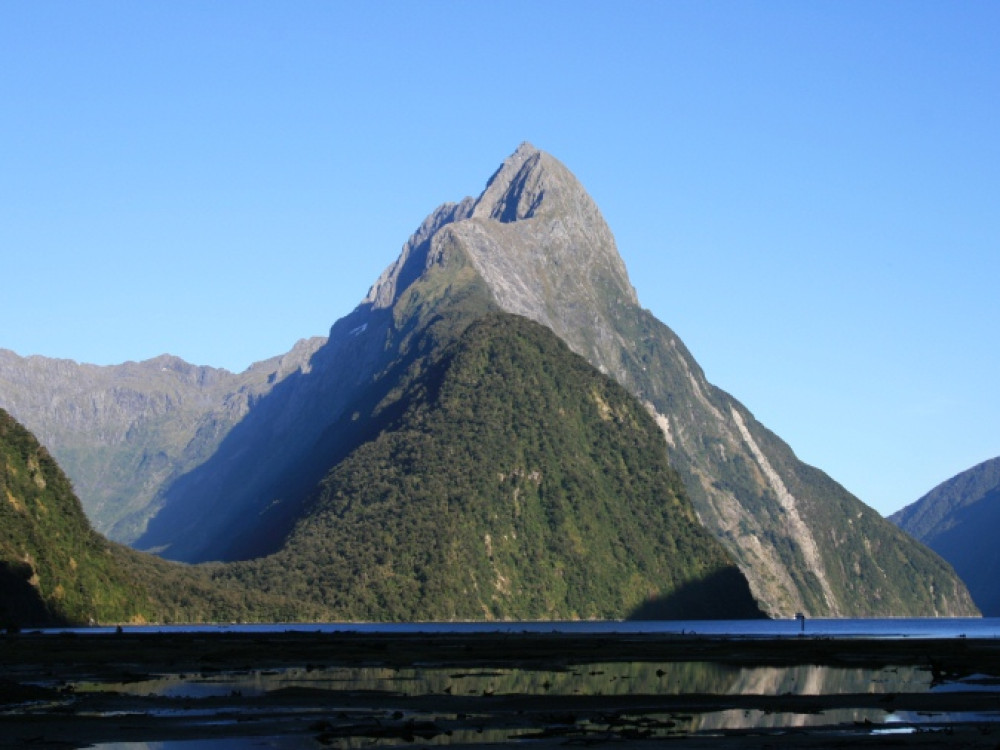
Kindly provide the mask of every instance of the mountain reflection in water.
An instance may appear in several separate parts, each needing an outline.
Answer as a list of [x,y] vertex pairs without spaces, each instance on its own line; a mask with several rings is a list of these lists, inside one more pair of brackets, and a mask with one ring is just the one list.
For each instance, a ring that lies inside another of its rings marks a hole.
[[[614,698],[652,696],[807,696],[925,692],[931,689],[931,674],[915,668],[848,669],[819,666],[772,667],[740,667],[704,662],[655,664],[610,662],[581,665],[559,670],[400,668],[370,667],[297,668],[217,674],[167,675],[121,683],[78,682],[73,688],[77,694],[96,693],[195,700],[239,696],[247,698],[277,695],[308,697],[321,691],[331,696],[351,696],[353,704],[358,696],[448,696],[454,699],[513,696],[608,698],[607,709],[616,711]],[[844,724],[880,724],[888,718],[884,709],[848,707],[823,710],[710,709],[691,705],[679,714],[666,710],[653,721],[643,722],[648,735],[677,738],[715,730],[816,727]],[[604,714],[578,721],[562,716],[565,738],[593,739],[610,731],[615,719]],[[99,750],[194,750],[195,746],[183,742],[94,744]],[[485,731],[471,730],[476,743],[509,741],[524,733],[522,729],[507,726]],[[232,739],[199,740],[198,750],[228,750]],[[454,730],[445,735],[449,744],[456,739]],[[434,720],[440,721],[443,714],[433,710]]]
[[360,747],[416,744],[471,747],[530,742],[534,749],[577,744],[604,746],[629,741],[681,741],[685,747],[861,747],[892,739],[894,745],[996,747],[1000,744],[1000,641],[995,638],[740,637],[641,633],[448,630],[439,632],[338,631],[156,632],[126,628],[122,633],[11,635],[0,641],[0,748],[21,747],[27,742],[111,750],[227,750],[238,747]]

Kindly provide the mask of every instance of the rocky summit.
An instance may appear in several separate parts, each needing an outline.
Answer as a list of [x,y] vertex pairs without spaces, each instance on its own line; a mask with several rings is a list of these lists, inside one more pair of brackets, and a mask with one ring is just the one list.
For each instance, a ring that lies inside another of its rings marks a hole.
[[[138,475],[149,489],[145,525],[129,541],[181,561],[249,559],[276,553],[302,534],[297,524],[317,506],[324,477],[380,434],[392,406],[435,353],[452,344],[478,319],[501,312],[529,318],[553,332],[595,369],[614,379],[646,409],[660,430],[661,448],[681,477],[699,520],[736,561],[764,609],[773,616],[963,615],[977,612],[965,588],[942,558],[897,529],[819,470],[801,463],[786,444],[756,421],[747,407],[710,383],[676,334],[640,305],[611,232],[596,205],[571,172],[555,158],[525,142],[498,168],[479,197],[445,204],[430,214],[353,312],[333,325],[328,340],[318,343],[294,370],[273,371],[256,390],[206,394],[201,411],[184,417],[193,426],[242,392],[247,410],[236,420],[212,420],[212,439],[184,442],[182,463],[166,450],[162,470],[151,471],[153,449],[144,449],[129,482],[112,475],[105,482],[122,506]],[[39,416],[8,383],[26,381],[16,361],[7,364],[0,405],[17,402],[12,411],[32,429]],[[63,441],[64,451],[84,464],[108,455],[78,442]],[[156,434],[178,434],[180,421],[158,421]],[[138,450],[127,433],[120,444]]]

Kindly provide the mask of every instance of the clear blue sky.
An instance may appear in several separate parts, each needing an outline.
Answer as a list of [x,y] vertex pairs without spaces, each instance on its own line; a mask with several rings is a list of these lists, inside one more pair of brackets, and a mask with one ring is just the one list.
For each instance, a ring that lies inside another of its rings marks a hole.
[[806,461],[821,468],[882,513],[892,512],[961,470],[1000,454],[1000,116],[1000,2],[382,2],[8,2],[0,5],[0,348],[107,365],[172,352],[190,361],[235,369],[288,350],[298,338],[321,334],[356,305],[422,219],[439,203],[477,194],[500,162],[525,139],[562,160],[594,196],[614,232],[642,303],[680,334],[713,382],[737,397]]

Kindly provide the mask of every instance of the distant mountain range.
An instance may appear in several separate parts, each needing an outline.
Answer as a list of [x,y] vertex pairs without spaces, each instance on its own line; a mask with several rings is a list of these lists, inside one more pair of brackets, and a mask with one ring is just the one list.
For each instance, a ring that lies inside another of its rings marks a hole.
[[[278,585],[259,558],[283,559],[287,568],[321,517],[324,538],[335,539],[358,576],[388,564],[387,578],[402,586],[398,569],[371,551],[400,544],[423,525],[410,506],[427,493],[427,466],[448,469],[432,451],[406,463],[413,450],[392,442],[419,433],[408,421],[436,398],[430,375],[446,353],[468,345],[466,332],[491,330],[497,338],[519,328],[510,315],[535,321],[636,398],[659,428],[658,446],[682,479],[699,521],[735,560],[764,610],[771,615],[955,615],[976,613],[967,591],[944,560],[887,522],[819,470],[803,464],[737,400],[710,384],[677,335],[640,306],[610,231],[594,203],[565,165],[524,143],[491,178],[480,197],[438,207],[424,222],[354,312],[334,324],[328,339],[301,342],[293,352],[236,374],[188,365],[171,357],[105,368],[0,352],[0,403],[41,437],[74,479],[89,514],[113,537],[180,561],[243,560],[243,576]],[[480,483],[463,490],[478,514],[507,518],[513,489],[488,488],[483,477],[550,476],[552,468],[515,458],[519,453],[570,462],[570,456],[543,450],[509,427],[466,431],[454,465],[466,467],[436,491],[438,498],[468,473]],[[564,523],[578,512],[614,522],[596,545],[612,556],[632,548],[625,515],[572,506],[599,486],[579,478],[594,469],[579,467],[582,474],[560,490],[519,478],[516,491],[566,498],[565,511],[548,519],[548,544],[577,533]],[[459,526],[471,536],[459,545],[480,586],[492,579],[495,593],[524,573],[489,566],[481,560],[502,559],[499,533],[471,520]],[[509,372],[487,386],[510,404],[533,403],[531,380],[509,391]],[[641,565],[631,556],[617,568],[605,556],[603,564],[638,577],[633,593],[650,589],[651,558]],[[513,452],[482,457],[475,473],[465,460],[484,441],[500,435]],[[376,542],[348,530],[370,515],[393,532]],[[588,613],[559,598],[548,611],[535,599],[529,611]],[[641,473],[632,454],[601,470]],[[636,519],[652,524],[658,511],[648,503],[635,506]],[[598,492],[604,504],[628,503],[631,493]],[[578,552],[578,564],[597,548],[581,541],[562,550]],[[373,492],[384,470],[394,501]],[[504,600],[491,595],[480,602],[495,617]],[[577,432],[563,441],[579,454],[586,439]],[[515,544],[505,553],[511,561],[530,554]],[[556,435],[560,412],[543,412],[537,403]],[[361,613],[381,611],[377,602],[358,606]],[[409,560],[411,573],[431,563]],[[354,505],[336,505],[348,496],[359,498]],[[466,576],[463,591],[476,589]]]
[[114,366],[98,366],[36,356],[24,358],[0,348],[0,405],[24,423],[55,456],[71,478],[96,529],[118,541],[132,543],[161,506],[159,490],[204,460],[217,446],[222,437],[247,414],[253,404],[290,373],[298,373],[325,339],[302,340],[286,355],[257,363],[239,375],[220,369],[194,366],[170,355]]
[[1000,576],[1000,547],[997,543],[997,535],[1000,531],[1000,456],[973,467],[940,484],[915,502],[892,515],[889,520],[935,551],[951,564],[968,587],[975,602],[985,616],[1000,617],[1000,587],[996,584]]

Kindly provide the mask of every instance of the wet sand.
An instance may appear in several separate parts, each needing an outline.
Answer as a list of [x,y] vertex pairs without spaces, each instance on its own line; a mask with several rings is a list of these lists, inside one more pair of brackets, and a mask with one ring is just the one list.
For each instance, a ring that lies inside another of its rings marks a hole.
[[[663,634],[592,634],[486,633],[461,634],[297,633],[187,633],[19,634],[0,637],[0,747],[86,747],[99,743],[239,739],[274,742],[281,747],[351,747],[404,744],[488,747],[529,741],[534,746],[639,744],[731,748],[900,746],[909,747],[1000,747],[1000,640],[989,639],[763,637],[743,638]],[[814,675],[838,677],[807,686],[800,683]],[[696,688],[686,690],[678,680],[683,668]]]

